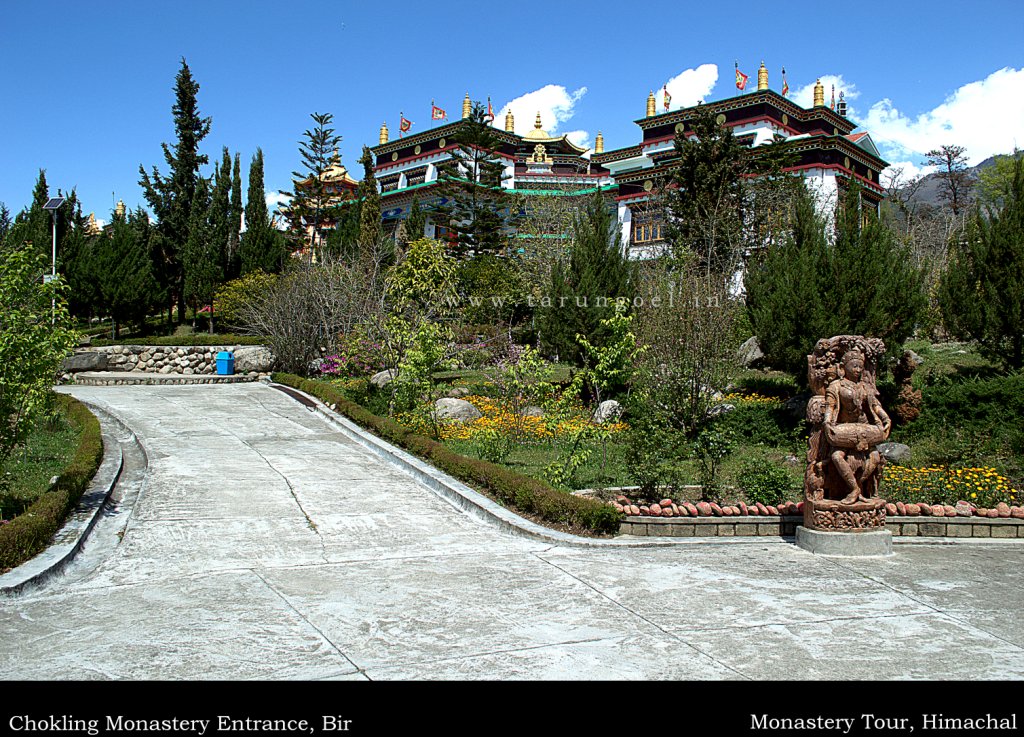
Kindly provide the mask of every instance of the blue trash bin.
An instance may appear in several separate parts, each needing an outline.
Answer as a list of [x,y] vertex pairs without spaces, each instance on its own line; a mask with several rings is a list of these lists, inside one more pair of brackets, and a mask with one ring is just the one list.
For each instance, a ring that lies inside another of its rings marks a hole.
[[217,353],[216,360],[216,373],[219,375],[234,375],[234,361],[235,361],[233,353],[229,351],[222,351]]

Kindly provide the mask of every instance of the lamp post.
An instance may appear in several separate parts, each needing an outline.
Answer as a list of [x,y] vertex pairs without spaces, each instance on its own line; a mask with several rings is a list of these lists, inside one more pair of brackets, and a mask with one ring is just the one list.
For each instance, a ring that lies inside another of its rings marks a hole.
[[[48,280],[44,275],[44,283],[48,283],[56,279],[56,271],[55,267],[56,261],[56,217],[58,209],[63,205],[66,200],[62,197],[55,198],[50,198],[42,208],[51,212],[52,220],[52,255],[51,274]],[[55,295],[52,301],[51,325],[55,325]]]

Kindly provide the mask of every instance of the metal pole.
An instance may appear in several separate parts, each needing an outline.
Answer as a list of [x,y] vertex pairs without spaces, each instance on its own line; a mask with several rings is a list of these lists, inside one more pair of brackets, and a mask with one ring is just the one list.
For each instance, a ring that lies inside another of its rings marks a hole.
[[[56,243],[56,210],[51,211],[53,223],[52,256],[51,277],[51,281],[55,279]],[[51,325],[55,326],[55,294],[52,299],[51,320]]]

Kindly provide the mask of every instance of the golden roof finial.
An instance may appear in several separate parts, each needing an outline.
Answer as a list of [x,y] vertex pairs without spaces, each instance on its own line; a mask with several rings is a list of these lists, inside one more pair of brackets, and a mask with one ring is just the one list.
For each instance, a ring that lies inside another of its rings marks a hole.
[[467,92],[464,99],[463,103],[462,118],[467,119],[471,117],[472,111],[472,106],[469,93]]
[[510,108],[506,113],[505,120],[505,130],[508,132],[514,132],[514,117]]
[[542,121],[540,112],[538,111],[536,115],[535,122],[535,129],[540,130],[542,129]]
[[768,90],[769,86],[768,79],[769,81],[768,71],[762,59],[758,74],[758,91]]
[[824,88],[819,77],[814,88],[813,104],[815,107],[824,106]]
[[655,96],[652,89],[647,100],[647,104],[646,117],[652,117],[656,115],[656,101]]
[[604,152],[604,139],[603,134],[600,130],[597,134],[595,141],[595,153],[599,154]]
[[379,143],[384,144],[388,142],[389,138],[389,131],[385,120],[382,124],[379,135]]
[[115,212],[118,217],[124,217],[126,212],[126,207],[123,200],[119,200],[115,208]]

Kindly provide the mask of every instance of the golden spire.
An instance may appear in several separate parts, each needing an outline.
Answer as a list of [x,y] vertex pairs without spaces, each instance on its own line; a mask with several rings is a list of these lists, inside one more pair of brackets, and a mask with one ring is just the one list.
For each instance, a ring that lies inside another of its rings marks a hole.
[[542,124],[541,115],[539,110],[536,115],[535,122],[535,130],[542,130]]
[[821,82],[820,78],[818,78],[814,88],[813,104],[815,107],[824,106],[824,88]]
[[505,130],[508,132],[514,132],[514,117],[510,108],[506,113],[505,120]]
[[472,111],[472,106],[469,93],[467,92],[464,99],[463,103],[462,118],[467,119],[471,117]]
[[595,141],[595,148],[594,152],[599,154],[604,152],[604,138],[602,132],[598,131]]
[[647,104],[646,117],[652,117],[656,115],[656,100],[653,91],[651,91],[647,100]]
[[379,138],[379,143],[384,144],[388,142],[389,138],[389,131],[385,121],[382,125],[380,129]]
[[119,200],[115,208],[115,212],[118,217],[123,218],[125,215],[126,207],[123,201]]
[[766,90],[769,88],[768,79],[768,71],[762,59],[762,61],[758,73],[758,91]]

